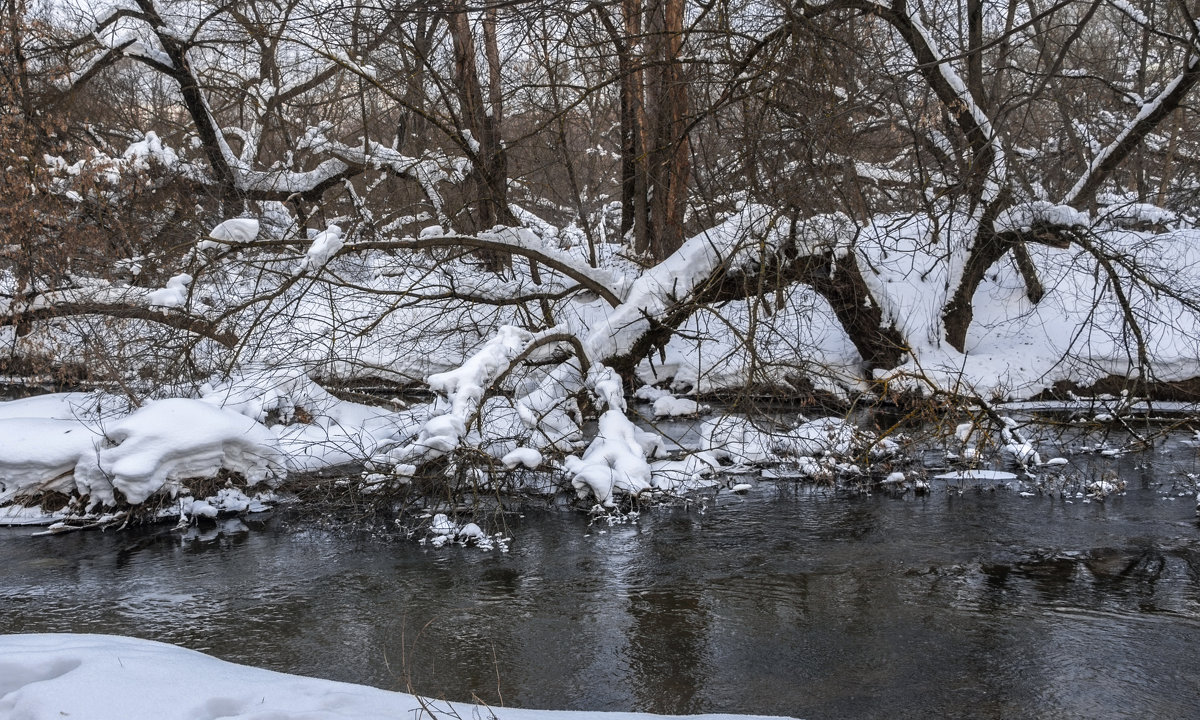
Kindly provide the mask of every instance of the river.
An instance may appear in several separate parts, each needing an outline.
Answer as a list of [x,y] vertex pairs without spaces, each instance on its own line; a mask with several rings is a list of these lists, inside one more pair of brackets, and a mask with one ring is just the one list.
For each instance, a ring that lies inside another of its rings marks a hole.
[[344,528],[284,510],[179,534],[163,528],[34,538],[28,528],[0,529],[0,632],[111,632],[171,642],[244,664],[460,700],[554,709],[772,713],[809,718],[973,717],[978,718],[1191,718],[1200,714],[1200,545],[1193,497],[1178,492],[1167,476],[1191,470],[1185,445],[1164,463],[1133,456],[1121,462],[1129,489],[1102,502],[1059,496],[1023,497],[1011,490],[936,487],[926,496],[820,490],[787,482],[763,482],[745,496],[722,493],[706,504],[646,510],[624,524],[592,523],[581,513],[533,508],[509,517],[510,550],[434,547],[364,528]]

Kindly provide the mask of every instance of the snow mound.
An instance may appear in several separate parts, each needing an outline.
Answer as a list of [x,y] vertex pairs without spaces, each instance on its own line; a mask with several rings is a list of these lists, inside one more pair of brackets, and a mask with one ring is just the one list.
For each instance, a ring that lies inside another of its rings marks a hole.
[[194,279],[191,275],[184,273],[171,277],[164,288],[152,291],[148,295],[148,304],[152,307],[161,307],[166,308],[181,307],[186,304],[188,296],[188,287]]
[[693,399],[685,398],[679,398],[669,395],[665,395],[654,400],[653,409],[655,417],[688,417],[698,415],[708,407],[703,406]]
[[68,493],[74,489],[72,473],[82,458],[93,453],[97,434],[82,423],[74,420],[19,417],[0,419],[0,496],[0,504],[24,496],[52,492]]
[[285,458],[279,450],[277,438],[265,426],[244,416],[202,401],[176,398],[152,402],[107,429],[94,457],[81,458],[75,470],[77,489],[81,495],[91,495],[92,506],[116,504],[115,490],[128,502],[137,505],[164,488],[174,497],[180,480],[191,478],[213,477],[222,469],[240,474],[252,485],[283,474]]
[[[409,718],[494,718],[498,720],[562,720],[590,718],[597,720],[649,720],[663,716],[629,713],[542,711],[432,701],[404,693],[275,672],[226,662],[191,650],[152,641],[105,635],[42,634],[0,636],[0,716],[31,720],[60,720],[65,717],[110,720],[153,717],[157,720],[191,720],[220,717],[229,720],[311,720]],[[736,715],[693,716],[693,720],[732,720]]]
[[307,271],[316,271],[323,267],[340,251],[344,244],[342,229],[337,225],[329,225],[326,230],[317,233],[313,238],[305,257],[300,262],[296,271],[298,275]]
[[660,442],[658,437],[637,428],[625,416],[621,410],[613,408],[604,412],[599,419],[599,431],[581,457],[568,456],[564,463],[579,497],[586,497],[590,492],[599,504],[608,507],[614,506],[614,495],[618,493],[636,495],[651,487],[651,468],[646,459],[648,452],[647,446]]
[[214,241],[239,244],[252,242],[260,232],[260,224],[257,219],[249,218],[235,218],[224,221],[212,229],[209,234],[209,238]]

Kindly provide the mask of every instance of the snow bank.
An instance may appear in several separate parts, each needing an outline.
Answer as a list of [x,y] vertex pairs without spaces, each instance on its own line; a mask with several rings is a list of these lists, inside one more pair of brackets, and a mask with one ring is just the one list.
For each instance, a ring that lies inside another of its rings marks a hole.
[[[60,720],[65,717],[110,720],[151,717],[157,720],[190,720],[222,718],[228,720],[391,720],[408,717],[445,718],[449,719],[486,717],[501,720],[563,720],[591,718],[598,720],[648,720],[663,716],[629,713],[565,712],[514,709],[432,701],[404,693],[287,674],[225,662],[207,655],[167,644],[119,636],[41,634],[0,636],[0,716],[30,720]],[[720,720],[746,716],[712,715],[694,716],[695,720]]]
[[[1188,304],[1200,291],[1200,232],[1189,230],[1161,233],[1110,230],[1090,236],[1095,249],[1114,259],[1110,266],[1116,278],[1086,249],[1026,244],[1046,294],[1036,305],[1029,299],[1026,284],[1010,256],[991,267],[973,297],[974,314],[962,353],[945,343],[942,310],[961,276],[962,262],[977,226],[971,218],[949,215],[939,227],[919,215],[878,218],[859,239],[860,266],[877,269],[862,276],[884,311],[884,323],[893,323],[911,343],[906,361],[894,370],[876,371],[876,380],[885,382],[890,389],[925,393],[932,389],[998,399],[1031,397],[1063,380],[1086,386],[1106,377],[1151,374],[1158,381],[1174,381],[1200,376],[1200,319]],[[1038,222],[1082,223],[1086,218],[1053,205],[1036,203],[1017,207],[1001,219],[1006,227],[1023,228]],[[1139,368],[1136,336],[1112,287],[1114,279],[1123,289],[1144,338],[1150,368]],[[1165,289],[1184,297],[1184,303],[1165,294]],[[1147,286],[1146,278],[1152,279],[1159,287]]]
[[[184,480],[215,477],[222,470],[242,475],[250,485],[285,476],[288,471],[309,471],[366,460],[382,446],[412,439],[430,415],[427,407],[392,412],[387,409],[339,400],[316,384],[300,368],[259,366],[201,386],[201,399],[173,398],[153,402],[131,414],[126,399],[101,393],[59,393],[0,403],[0,503],[34,503],[48,491],[89,498],[89,511],[118,504],[117,489],[124,502],[137,505],[159,492],[174,497]],[[6,514],[1,520],[31,521],[24,511]],[[208,498],[220,509],[238,509],[218,498]]]
[[40,493],[53,492],[69,493],[75,489],[73,473],[81,458],[94,453],[94,443],[98,435],[82,423],[74,420],[35,418],[9,418],[0,420],[0,497],[0,504],[25,496],[32,497]]
[[340,400],[311,380],[301,367],[293,366],[255,366],[203,386],[200,391],[204,401],[261,422],[276,421],[270,429],[276,436],[289,469],[296,471],[312,471],[335,465],[366,461],[384,444],[406,440],[416,433],[426,417],[421,411],[392,412],[383,408]]
[[[95,444],[101,436],[103,424],[127,411],[127,401],[123,398],[102,393],[75,392],[43,395],[0,403],[0,504],[24,499],[36,500],[38,495],[50,492],[72,493],[75,489],[74,470],[80,462],[95,455]],[[23,522],[32,519],[25,513],[6,513],[5,523],[14,518]]]
[[138,504],[170,484],[166,489],[172,496],[178,491],[178,482],[183,479],[215,476],[221,469],[237,473],[253,485],[281,474],[285,463],[275,435],[258,422],[202,401],[186,399],[167,399],[150,403],[105,430],[104,439],[94,456],[82,458],[74,471],[79,494],[91,496],[92,506],[116,504],[115,491],[119,490],[127,503]]

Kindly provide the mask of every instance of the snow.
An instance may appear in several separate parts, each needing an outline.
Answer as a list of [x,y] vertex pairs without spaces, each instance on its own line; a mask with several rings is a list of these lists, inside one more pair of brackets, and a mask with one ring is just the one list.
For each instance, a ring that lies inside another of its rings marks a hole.
[[[935,228],[925,217],[878,218],[863,234],[857,247],[861,266],[879,269],[862,275],[885,314],[910,341],[909,355],[897,369],[876,371],[876,381],[925,394],[932,388],[946,392],[997,398],[1026,398],[1067,379],[1085,386],[1105,376],[1136,373],[1137,350],[1104,269],[1086,249],[1026,244],[1047,294],[1035,306],[1028,298],[1024,281],[1009,257],[997,262],[974,295],[974,319],[967,333],[965,354],[945,344],[941,315],[956,277],[942,250],[946,246],[964,251],[976,228],[968,218],[952,215]],[[1096,249],[1121,260],[1115,267],[1149,344],[1147,349],[1157,380],[1180,380],[1200,375],[1199,319],[1185,306],[1152,287],[1138,286],[1126,267],[1136,267],[1139,277],[1154,277],[1160,286],[1191,297],[1200,280],[1190,268],[1200,267],[1200,234],[1193,230],[1158,233],[1110,230],[1090,236]],[[1016,225],[1035,220],[1035,214],[1005,220]],[[1040,212],[1057,211],[1059,206],[1042,206]]]
[[185,273],[171,277],[168,281],[165,288],[150,292],[148,296],[148,304],[152,307],[174,308],[184,306],[188,298],[188,286],[192,283],[193,279],[191,275]]
[[253,218],[233,218],[222,222],[213,228],[209,234],[210,241],[206,241],[199,244],[200,248],[215,246],[219,243],[242,244],[253,242],[260,232],[260,221]]
[[307,272],[314,272],[324,267],[342,248],[344,244],[342,237],[343,231],[337,224],[331,224],[323,231],[318,232],[313,238],[310,246],[306,252],[306,256],[301,260],[297,268],[297,274]]
[[[41,634],[0,636],[0,715],[23,720],[60,720],[65,717],[110,720],[153,718],[160,720],[388,720],[406,717],[453,718],[489,717],[498,720],[647,720],[666,717],[635,713],[542,711],[445,702],[364,686],[286,674],[222,661],[198,652],[148,640],[106,635]],[[694,720],[731,720],[749,716],[711,715],[690,717]]]
[[[88,510],[97,511],[124,503],[137,505],[156,495],[174,497],[188,480],[214,477],[222,470],[240,475],[250,485],[270,482],[285,475],[288,462],[274,433],[255,420],[200,400],[177,398],[154,401],[129,414],[124,399],[99,393],[62,393],[0,403],[0,503],[24,499],[36,504],[40,494],[52,491],[87,500]],[[255,503],[232,488],[206,500],[219,510],[242,511]],[[49,522],[64,515],[60,512],[47,515],[16,514],[21,522]]]
[[796,427],[779,435],[773,444],[777,451],[799,456],[826,454],[839,455],[849,454],[858,439],[859,431],[854,424],[843,418],[833,417],[826,417],[802,423]]
[[[412,437],[419,428],[422,417],[419,411],[392,412],[382,408],[338,399],[311,380],[302,368],[294,366],[255,366],[203,386],[200,391],[204,401],[264,423],[274,416],[278,422],[270,428],[276,436],[290,470],[310,471],[368,459],[385,444]],[[296,422],[300,413],[308,414],[309,422]]]
[[[142,140],[131,144],[123,154],[123,159],[127,161],[129,169],[142,171],[150,169],[152,163],[169,168],[177,164],[179,160],[177,153],[169,147],[164,145],[161,140],[155,132],[149,131],[144,136]],[[170,60],[166,59],[165,64],[170,65]]]
[[715,456],[746,464],[778,463],[790,456],[805,465],[816,467],[814,456],[826,455],[835,456],[848,454],[868,437],[852,423],[842,418],[830,417],[801,422],[794,427],[767,432],[746,418],[738,416],[722,416],[705,422],[700,426],[701,447]]
[[1067,227],[1088,227],[1091,223],[1090,217],[1086,214],[1066,205],[1056,205],[1043,200],[1017,204],[999,213],[994,223],[997,232],[1014,231],[1028,231],[1038,224]]
[[71,392],[69,393],[54,393],[13,400],[0,403],[0,420],[14,418],[40,418],[60,420],[75,420],[93,426],[98,424],[105,419],[128,411],[128,399],[100,392]]
[[68,492],[74,490],[73,473],[81,458],[93,453],[96,433],[76,420],[33,418],[25,417],[0,419],[0,489],[0,504],[21,496],[53,491]]
[[642,441],[647,434],[637,428],[628,420],[620,409],[611,408],[600,415],[597,434],[581,457],[567,456],[563,465],[570,475],[572,484],[581,498],[591,494],[600,505],[607,507],[613,506],[615,493],[636,495],[651,488],[651,470]]
[[749,464],[768,461],[773,457],[770,451],[772,438],[747,419],[736,416],[724,416],[704,421],[700,429],[701,447],[718,458],[728,459],[736,463],[745,463]]
[[1150,20],[1137,8],[1132,5],[1126,0],[1108,0],[1111,4],[1136,22],[1143,25],[1148,25]]
[[507,551],[507,544],[508,540],[500,536],[490,537],[476,523],[456,524],[447,514],[439,513],[432,517],[428,528],[430,537],[422,542],[427,542],[435,547],[442,547],[449,543],[456,542],[461,545],[470,545],[489,550],[498,547],[503,551]]
[[934,479],[949,481],[980,481],[1003,482],[1011,481],[1017,479],[1016,475],[1010,472],[980,469],[965,470],[955,471],[934,476]]
[[543,461],[543,455],[535,449],[529,448],[518,448],[503,456],[502,462],[506,468],[512,469],[518,466],[522,466],[529,469],[536,469]]
[[623,302],[608,312],[606,317],[591,328],[583,342],[588,356],[600,361],[620,355],[650,328],[651,319],[660,316],[674,298],[685,298],[698,288],[716,267],[746,245],[748,236],[767,234],[776,216],[768,207],[751,205],[717,226],[689,238],[676,252],[644,273],[631,285]]
[[1090,482],[1087,487],[1088,495],[1094,498],[1102,499],[1111,494],[1123,491],[1126,485],[1123,481],[1118,481],[1103,479]]
[[678,398],[671,396],[666,396],[655,399],[653,406],[654,417],[685,417],[697,415],[706,410],[708,406],[702,406],[695,400],[688,398]]
[[1066,195],[1063,202],[1067,204],[1072,204],[1085,199],[1080,197],[1085,187],[1098,170],[1111,156],[1119,151],[1122,146],[1138,126],[1158,110],[1186,79],[1188,75],[1200,68],[1200,56],[1194,55],[1189,58],[1185,71],[1170,80],[1152,100],[1143,104],[1139,111],[1121,130],[1109,144],[1096,153],[1086,172],[1081,175],[1076,183]]
[[75,480],[81,495],[89,495],[93,504],[114,505],[117,490],[128,503],[139,504],[169,484],[167,492],[174,497],[179,481],[189,478],[213,476],[222,469],[242,475],[251,486],[282,474],[285,463],[275,435],[258,422],[199,400],[175,398],[155,401],[106,428],[94,457],[82,458],[75,470]]
[[541,339],[554,334],[554,329],[536,335],[516,327],[502,326],[494,337],[481,349],[453,370],[429,376],[426,381],[430,389],[438,393],[438,399],[430,409],[432,417],[425,421],[415,438],[408,442],[397,443],[371,459],[373,463],[400,466],[414,466],[417,462],[443,456],[457,448],[468,431],[468,425],[477,415],[486,389],[494,378],[506,370],[511,362],[527,348]]
[[720,481],[718,474],[722,466],[715,456],[708,452],[693,452],[678,460],[658,460],[650,463],[653,488],[675,493],[696,490],[717,485]]

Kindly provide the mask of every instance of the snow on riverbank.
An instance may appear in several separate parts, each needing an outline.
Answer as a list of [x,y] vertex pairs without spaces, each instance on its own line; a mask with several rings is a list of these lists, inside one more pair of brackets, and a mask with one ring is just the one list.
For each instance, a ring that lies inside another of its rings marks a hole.
[[[159,517],[191,519],[268,506],[274,498],[270,491],[292,472],[309,472],[358,462],[373,469],[379,448],[406,448],[421,443],[434,417],[429,404],[396,410],[339,400],[300,372],[260,368],[202,386],[199,398],[165,398],[131,410],[121,398],[101,393],[65,393],[0,403],[0,499],[0,524],[120,523],[123,509],[152,501]],[[620,410],[610,410],[601,419],[601,432],[582,457],[568,456],[563,464],[533,447],[516,446],[515,433],[527,432],[515,417],[503,423],[485,411],[487,438],[471,436],[471,443],[493,450],[499,467],[476,467],[475,480],[481,488],[512,475],[524,490],[552,493],[573,483],[580,496],[610,507],[622,496],[690,492],[719,484],[720,460],[742,465],[797,463],[812,476],[825,476],[837,459],[877,443],[873,435],[840,418],[826,418],[768,431],[743,418],[716,416],[702,422],[697,439],[669,454],[662,437],[635,425]],[[411,478],[397,471],[369,475],[371,483],[406,484]],[[624,407],[615,375],[607,382],[614,408]],[[875,451],[894,449],[894,443],[881,441]]]
[[[291,675],[225,662],[207,655],[166,644],[118,636],[41,634],[0,636],[0,716],[28,720],[60,720],[65,717],[93,720],[129,720],[136,717],[163,720],[390,720],[409,717],[511,720],[635,720],[668,717],[634,713],[538,711],[433,701],[411,695],[363,686]],[[713,720],[752,717],[728,715],[691,716]]]
[[[140,504],[155,496],[172,500],[182,495],[183,511],[206,498],[192,498],[185,481],[216,478],[222,473],[233,473],[251,488],[272,488],[292,471],[309,471],[366,459],[381,443],[409,436],[419,425],[412,412],[397,412],[336,399],[299,371],[259,369],[202,387],[200,398],[168,398],[150,402],[133,411],[121,398],[101,393],[62,393],[0,403],[0,506],[0,523],[42,523],[81,513],[95,515],[115,506]],[[49,492],[67,496],[73,504],[47,513],[35,508]],[[209,499],[217,511],[227,505],[218,494]],[[254,498],[243,496],[236,504],[253,505]]]

